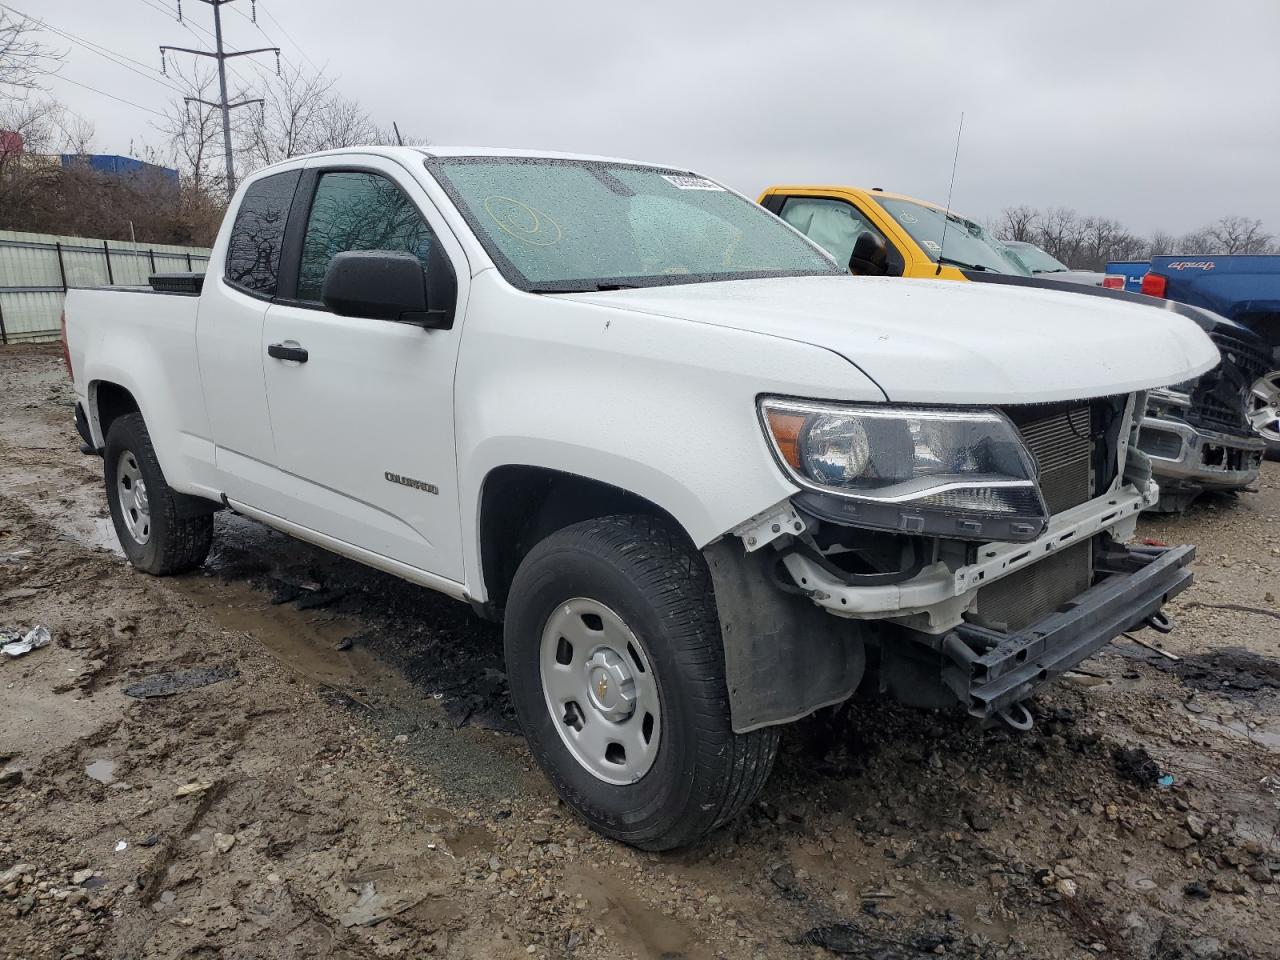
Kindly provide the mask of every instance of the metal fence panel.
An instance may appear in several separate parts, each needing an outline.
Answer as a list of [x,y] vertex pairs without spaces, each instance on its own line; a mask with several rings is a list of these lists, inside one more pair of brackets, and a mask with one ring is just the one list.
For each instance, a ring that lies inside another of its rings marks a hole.
[[152,272],[202,271],[209,259],[209,248],[107,241],[86,238],[0,231],[0,343],[57,339],[65,288],[102,286],[145,286]]

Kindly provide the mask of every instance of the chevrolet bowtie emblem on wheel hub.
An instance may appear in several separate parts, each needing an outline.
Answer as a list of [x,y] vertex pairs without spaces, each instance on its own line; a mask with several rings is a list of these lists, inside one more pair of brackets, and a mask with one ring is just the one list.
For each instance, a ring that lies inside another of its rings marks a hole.
[[636,696],[634,680],[627,663],[619,653],[607,647],[602,647],[594,652],[587,664],[588,689],[591,703],[604,718],[614,722],[624,721],[634,712]]

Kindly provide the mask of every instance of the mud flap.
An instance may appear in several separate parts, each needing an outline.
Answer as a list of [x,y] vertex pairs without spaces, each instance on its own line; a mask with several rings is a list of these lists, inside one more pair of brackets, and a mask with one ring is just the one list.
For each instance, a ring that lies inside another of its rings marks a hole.
[[703,550],[711,572],[723,639],[733,729],[739,733],[796,720],[816,710],[849,699],[861,680],[865,669],[865,650],[859,624],[824,612],[803,595],[785,592],[774,580],[771,569],[778,555],[767,548],[747,554],[735,538],[726,537]]

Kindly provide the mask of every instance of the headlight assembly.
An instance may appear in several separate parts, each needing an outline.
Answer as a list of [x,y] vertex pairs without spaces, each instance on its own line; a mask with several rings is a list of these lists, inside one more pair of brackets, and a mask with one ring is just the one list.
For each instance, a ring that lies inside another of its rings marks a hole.
[[1036,464],[1010,420],[995,410],[962,410],[828,403],[766,398],[760,401],[761,420],[778,460],[794,481],[807,489],[797,500],[808,512],[837,523],[916,534],[980,540],[1025,541],[1041,535],[1049,518],[1038,487]]

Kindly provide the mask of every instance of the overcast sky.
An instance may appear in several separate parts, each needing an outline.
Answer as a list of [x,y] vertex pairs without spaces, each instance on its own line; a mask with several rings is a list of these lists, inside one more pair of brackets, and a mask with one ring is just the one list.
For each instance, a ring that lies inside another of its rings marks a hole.
[[[1138,232],[1186,232],[1226,213],[1258,217],[1280,234],[1280,3],[1275,0],[1164,0],[1075,0],[866,3],[808,0],[612,3],[593,0],[506,3],[400,0],[258,0],[261,33],[249,22],[250,0],[223,7],[227,41],[237,49],[279,43],[289,61],[324,66],[377,120],[441,143],[518,146],[607,154],[692,167],[752,195],[771,182],[834,182],[875,186],[945,202],[959,116],[965,116],[952,208],[973,217],[989,217],[1008,205],[1062,206],[1119,219]],[[158,64],[157,44],[195,45],[202,39],[164,14],[177,0],[2,0],[7,4],[146,64]],[[64,40],[70,57],[51,91],[95,124],[100,152],[125,152],[140,140],[159,145],[152,115],[65,82],[74,80],[158,110],[172,92]],[[211,9],[197,0],[182,0],[188,23],[211,29]],[[256,74],[242,60],[234,67],[249,78]]]

